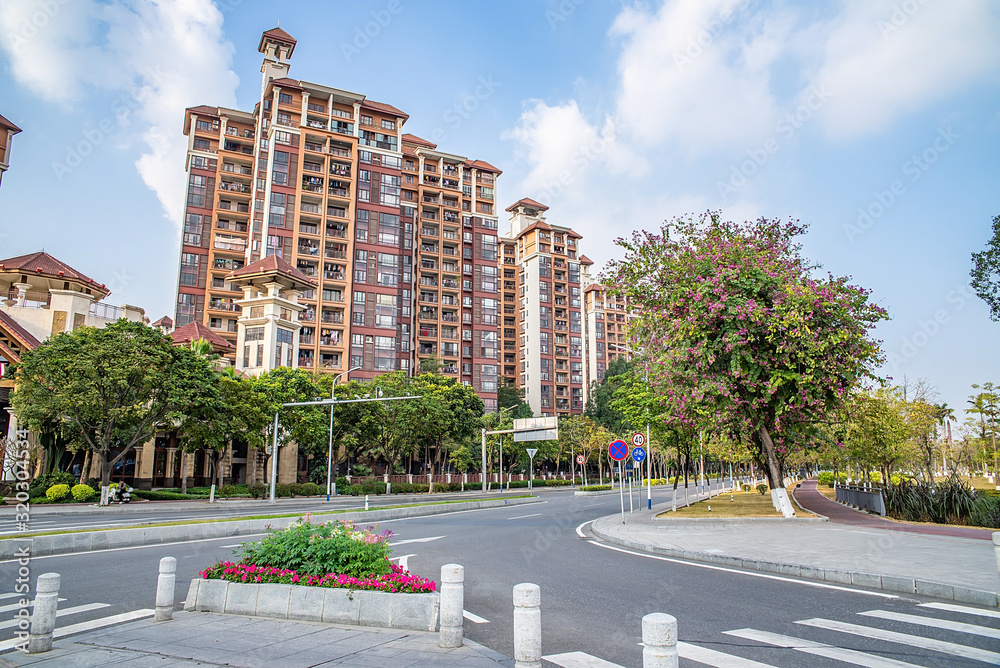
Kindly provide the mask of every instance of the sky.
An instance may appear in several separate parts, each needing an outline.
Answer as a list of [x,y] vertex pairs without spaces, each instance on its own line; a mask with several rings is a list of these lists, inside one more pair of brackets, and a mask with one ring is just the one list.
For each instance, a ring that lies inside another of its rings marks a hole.
[[853,0],[808,2],[741,0],[507,0],[498,4],[450,0],[302,1],[214,0],[3,0],[0,4],[0,113],[20,127],[0,192],[0,253],[8,257],[43,249],[112,288],[111,302],[141,305],[152,320],[173,313],[184,189],[183,109],[202,104],[251,109],[260,92],[260,33],[278,25],[298,39],[290,76],[367,95],[410,114],[404,130],[436,142],[444,151],[490,162],[504,171],[496,190],[501,208],[527,195],[548,205],[547,220],[583,233],[583,249],[598,269],[621,252],[613,241],[638,229],[655,229],[672,217],[720,209],[725,219],[796,218],[809,225],[803,253],[835,275],[848,275],[892,315],[877,331],[889,360],[881,372],[897,382],[925,379],[951,407],[964,408],[973,383],[1000,382],[999,327],[969,287],[970,254],[985,247],[1000,204],[1000,3],[983,0]]

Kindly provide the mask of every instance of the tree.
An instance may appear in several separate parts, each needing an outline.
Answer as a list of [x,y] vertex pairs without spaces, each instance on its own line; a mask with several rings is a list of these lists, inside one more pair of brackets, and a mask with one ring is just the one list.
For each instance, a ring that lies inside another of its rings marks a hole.
[[872,392],[859,392],[851,398],[849,410],[849,433],[850,451],[853,458],[864,465],[874,467],[881,471],[885,483],[891,482],[891,472],[899,464],[913,455],[908,446],[910,427],[907,423],[907,405],[899,388],[880,388]]
[[523,398],[523,392],[513,385],[503,385],[498,388],[497,396],[498,400],[498,406],[500,409],[511,408],[511,417],[514,419],[522,419],[534,417],[530,405],[525,402]]
[[983,391],[975,395],[970,396],[967,402],[969,406],[966,412],[980,417],[981,438],[985,441],[988,434],[992,443],[994,474],[1000,471],[1000,464],[996,442],[996,422],[1000,405],[1000,396],[997,392],[997,388],[991,383],[984,383],[983,385],[973,384],[972,389],[982,389]]
[[427,449],[434,448],[437,462],[441,462],[445,453],[445,443],[459,441],[472,436],[478,431],[480,420],[484,410],[483,402],[470,387],[437,373],[426,373],[419,376],[410,383],[410,392],[421,396],[420,400],[402,401],[411,405],[404,408],[412,423],[407,430],[417,442],[423,442]]
[[279,412],[279,425],[278,444],[279,448],[292,441],[296,444],[299,452],[307,456],[325,455],[327,450],[329,427],[329,410],[314,406],[283,408],[282,404],[316,400],[321,394],[310,373],[303,369],[293,369],[286,367],[279,367],[263,374],[254,381],[254,390],[262,399],[261,407],[268,420],[264,435],[269,444],[273,439],[273,421],[275,413]]
[[819,420],[841,403],[852,389],[872,378],[883,357],[869,332],[888,314],[868,299],[869,292],[848,282],[847,277],[816,277],[816,267],[803,258],[798,238],[807,230],[796,222],[762,219],[741,224],[723,221],[716,211],[698,217],[668,221],[659,232],[636,232],[630,240],[620,239],[616,242],[625,249],[625,258],[611,263],[602,281],[638,311],[629,329],[633,348],[645,350],[645,369],[668,413],[694,430],[707,422],[750,437],[754,456],[774,488],[782,486],[784,457],[807,444],[799,427]]
[[[123,319],[103,329],[84,327],[51,338],[36,349],[25,353],[15,370],[16,390],[10,400],[19,419],[37,426],[47,420],[67,421],[77,429],[80,438],[101,462],[102,485],[108,487],[113,466],[137,445],[148,441],[158,430],[216,400],[217,396],[211,365],[187,348],[174,347],[169,339],[158,330]],[[112,450],[121,450],[112,458]]]
[[1000,215],[994,217],[992,225],[993,235],[989,241],[985,250],[972,253],[971,286],[977,295],[986,302],[990,309],[990,316],[993,321],[1000,321]]

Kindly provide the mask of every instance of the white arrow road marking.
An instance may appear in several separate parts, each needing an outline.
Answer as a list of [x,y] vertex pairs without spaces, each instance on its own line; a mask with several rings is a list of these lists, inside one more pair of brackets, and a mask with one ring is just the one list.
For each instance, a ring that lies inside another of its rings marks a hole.
[[415,554],[408,554],[397,557],[393,557],[390,561],[398,561],[401,568],[408,571],[408,558],[415,556]]
[[434,537],[428,537],[422,538],[408,539],[396,541],[390,543],[395,546],[411,543],[424,543],[433,541],[441,539],[446,536],[436,536]]
[[470,612],[466,610],[463,610],[463,617],[474,623],[479,624],[489,623],[489,621]]

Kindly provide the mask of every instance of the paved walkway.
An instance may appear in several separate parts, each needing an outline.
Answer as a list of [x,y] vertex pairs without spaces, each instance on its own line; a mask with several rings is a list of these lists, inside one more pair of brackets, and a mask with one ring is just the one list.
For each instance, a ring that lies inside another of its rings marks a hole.
[[15,651],[0,655],[0,666],[30,666],[40,668],[62,668],[104,666],[174,668],[184,666],[230,666],[244,668],[309,668],[315,666],[377,666],[381,668],[402,668],[445,665],[457,668],[493,668],[512,665],[514,661],[468,639],[462,648],[447,650],[437,648],[438,635],[434,633],[338,626],[317,623],[178,611],[170,622],[139,621],[55,642],[52,652],[30,655]]
[[[594,521],[591,528],[599,538],[634,548],[681,558],[712,562],[727,565],[887,589],[895,587],[914,589],[944,598],[959,598],[959,589],[972,591],[960,594],[968,602],[979,602],[996,606],[1000,580],[992,543],[978,538],[899,530],[897,524],[880,520],[892,527],[837,523],[832,521],[797,519],[671,519],[669,512],[663,519],[655,516],[670,509],[670,503],[655,505],[653,510],[627,514],[624,525],[617,514]],[[920,588],[912,583],[916,580],[941,586]]]
[[933,535],[949,536],[988,540],[992,540],[992,529],[957,526],[940,526],[921,524],[910,524],[884,519],[878,516],[855,510],[849,507],[831,500],[823,495],[816,489],[817,481],[813,479],[804,481],[793,493],[799,504],[806,509],[829,518],[831,522],[848,525]]

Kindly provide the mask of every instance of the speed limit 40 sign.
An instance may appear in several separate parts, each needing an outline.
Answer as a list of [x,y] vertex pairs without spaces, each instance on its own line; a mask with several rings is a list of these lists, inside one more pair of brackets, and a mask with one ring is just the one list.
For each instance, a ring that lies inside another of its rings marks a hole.
[[641,447],[645,445],[645,435],[639,432],[635,432],[633,435],[631,440],[634,447]]

